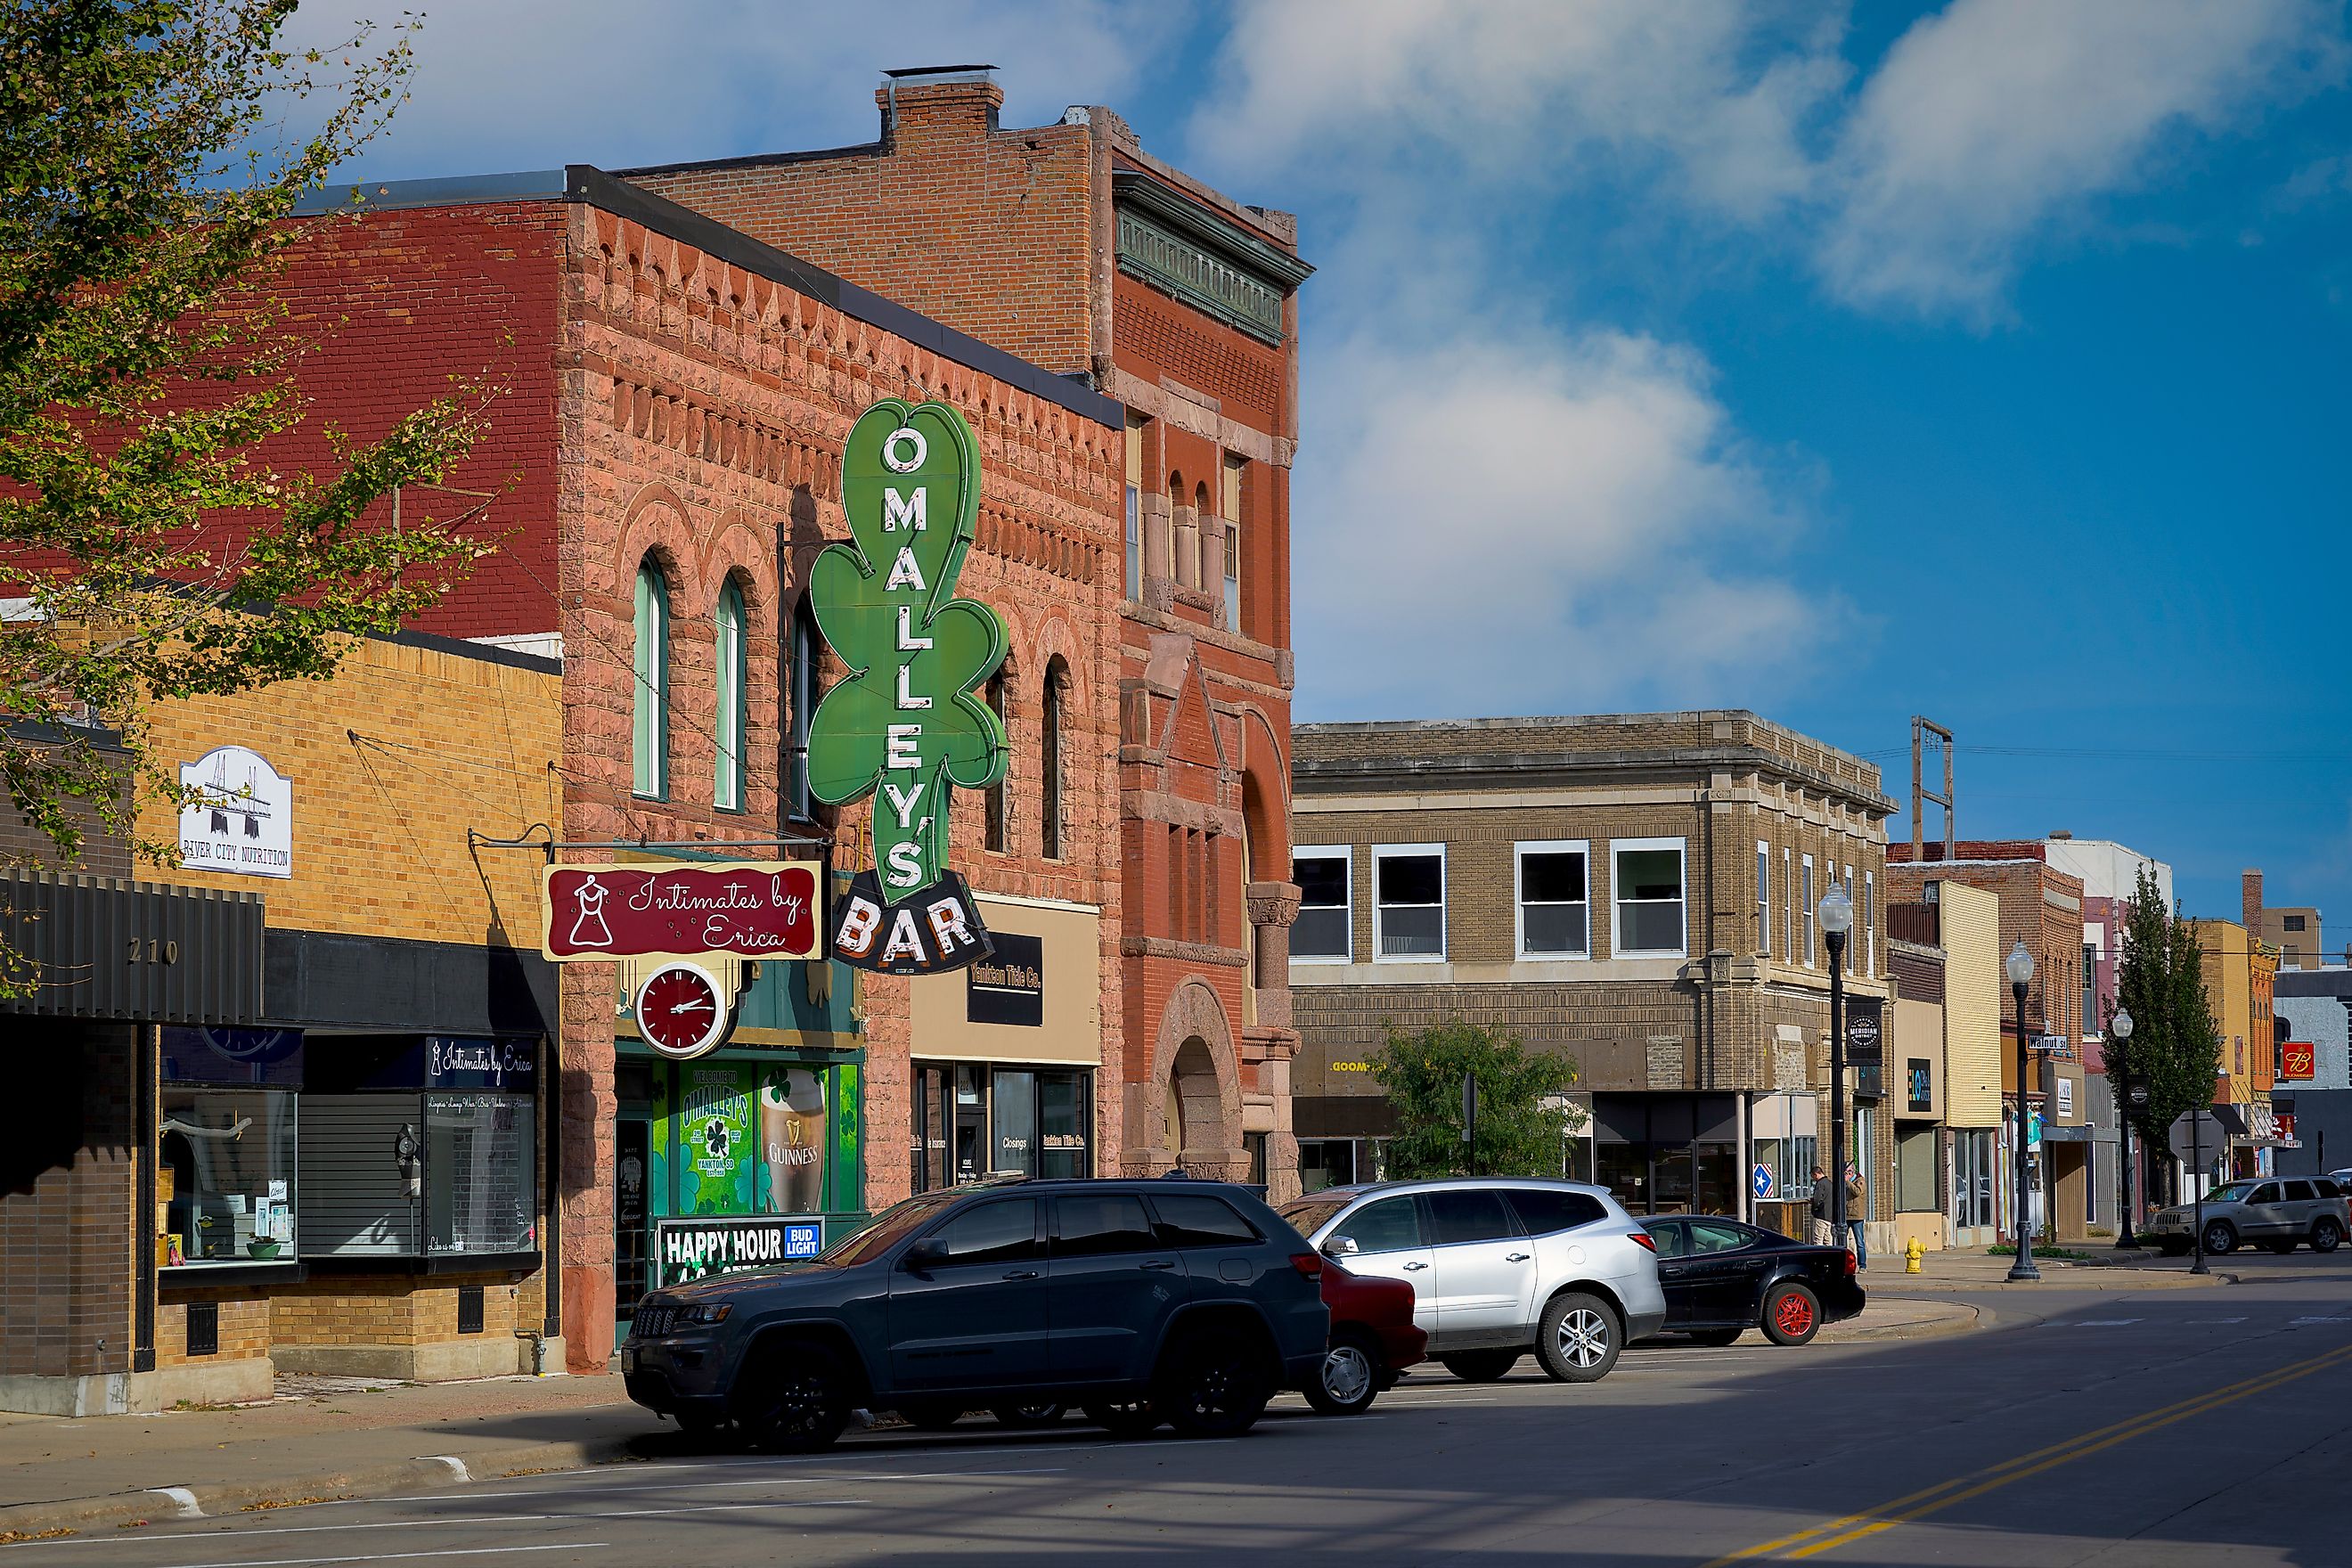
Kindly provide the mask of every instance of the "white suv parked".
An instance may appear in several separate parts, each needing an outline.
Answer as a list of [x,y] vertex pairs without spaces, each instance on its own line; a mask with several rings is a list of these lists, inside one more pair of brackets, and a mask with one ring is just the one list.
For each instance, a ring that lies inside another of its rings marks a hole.
[[1593,1382],[1610,1372],[1624,1344],[1659,1331],[1666,1313],[1652,1238],[1602,1187],[1541,1178],[1464,1178],[1388,1183],[1323,1190],[1296,1200],[1279,1212],[1315,1246],[1352,1272],[1396,1278],[1414,1288],[1416,1323],[1428,1333],[1431,1354],[1457,1376],[1470,1382],[1499,1379],[1530,1349],[1551,1377],[1567,1382]]

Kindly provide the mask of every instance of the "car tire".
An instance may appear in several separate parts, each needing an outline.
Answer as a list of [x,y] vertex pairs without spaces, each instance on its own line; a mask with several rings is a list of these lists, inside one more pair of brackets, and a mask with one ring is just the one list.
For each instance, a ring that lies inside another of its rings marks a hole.
[[1163,1351],[1152,1389],[1152,1407],[1181,1436],[1191,1437],[1228,1437],[1242,1435],[1256,1423],[1275,1390],[1266,1367],[1267,1355],[1255,1335],[1230,1329],[1209,1327],[1181,1332]]
[[1745,1326],[1738,1328],[1730,1328],[1693,1331],[1688,1336],[1693,1342],[1704,1346],[1717,1348],[1729,1346],[1742,1338],[1746,1331]]
[[2343,1241],[2343,1230],[2340,1223],[2331,1217],[2323,1217],[2315,1223],[2309,1237],[2309,1242],[2315,1253],[2332,1253]]
[[822,1345],[797,1342],[777,1347],[757,1357],[738,1384],[737,1423],[751,1444],[769,1452],[818,1453],[833,1446],[850,1419],[853,1384],[847,1367],[839,1355]]
[[1038,1429],[1059,1425],[1067,1411],[1068,1406],[1056,1403],[1040,1403],[1028,1405],[1004,1405],[992,1407],[991,1414],[1001,1426],[1016,1429]]
[[1322,1415],[1339,1416],[1360,1415],[1371,1405],[1381,1388],[1381,1362],[1377,1350],[1364,1335],[1344,1332],[1334,1338],[1314,1377],[1304,1391],[1308,1404]]
[[1622,1349],[1624,1330],[1615,1311],[1601,1298],[1583,1292],[1568,1292],[1553,1298],[1540,1316],[1536,1357],[1547,1374],[1556,1381],[1580,1384],[1599,1381],[1613,1368]]
[[1488,1383],[1501,1380],[1513,1369],[1525,1352],[1515,1348],[1461,1352],[1438,1357],[1440,1363],[1456,1378],[1468,1383]]
[[1115,1438],[1138,1438],[1149,1435],[1160,1425],[1160,1416],[1149,1404],[1131,1402],[1101,1404],[1088,1404],[1082,1408],[1088,1421],[1108,1430]]
[[946,1404],[925,1403],[898,1407],[896,1414],[909,1426],[924,1432],[944,1432],[955,1426],[965,1414],[962,1407]]
[[2204,1252],[2211,1256],[2223,1256],[2232,1251],[2238,1244],[2238,1237],[2233,1226],[2226,1221],[2217,1219],[2208,1223],[2202,1234]]
[[1793,1346],[1805,1344],[1813,1339],[1821,1328],[1822,1315],[1819,1299],[1809,1287],[1791,1281],[1785,1281],[1767,1292],[1760,1324],[1767,1337],[1777,1345]]

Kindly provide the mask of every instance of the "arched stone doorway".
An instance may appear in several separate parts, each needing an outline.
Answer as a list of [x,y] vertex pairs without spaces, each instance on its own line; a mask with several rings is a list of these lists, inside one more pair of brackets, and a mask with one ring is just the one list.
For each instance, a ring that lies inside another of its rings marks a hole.
[[1219,1162],[1224,1157],[1223,1102],[1214,1060],[1205,1041],[1198,1035],[1187,1037],[1179,1047],[1162,1089],[1165,1100],[1164,1146],[1175,1163],[1189,1170],[1207,1163]]
[[1180,984],[1161,1014],[1149,1075],[1138,1088],[1148,1097],[1146,1113],[1134,1124],[1153,1130],[1147,1168],[1134,1173],[1149,1175],[1178,1163],[1195,1175],[1233,1180],[1244,1179],[1250,1164],[1242,1132],[1242,1088],[1234,1027],[1213,988],[1198,977]]

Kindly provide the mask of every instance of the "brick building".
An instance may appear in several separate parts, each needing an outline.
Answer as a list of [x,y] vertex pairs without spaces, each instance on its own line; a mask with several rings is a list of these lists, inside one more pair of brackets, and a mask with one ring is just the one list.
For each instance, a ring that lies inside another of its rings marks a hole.
[[1307,276],[1290,215],[1238,203],[1150,155],[1119,116],[1102,107],[1072,108],[1055,125],[1007,130],[997,121],[1003,92],[986,68],[894,73],[877,95],[881,132],[869,145],[625,171],[623,177],[1118,400],[1125,407],[1124,557],[1110,561],[1118,616],[1118,728],[1108,742],[1118,770],[1119,994],[1106,1008],[1105,1050],[1125,1087],[1116,1168],[1146,1174],[1169,1165],[1269,1183],[1279,1195],[1294,1176],[1288,1069],[1293,1050],[1283,944],[1297,897],[1288,882],[1290,651],[1288,478],[1297,440],[1297,287]]
[[[2055,1042],[2032,1055],[2024,1100],[2027,1112],[2041,1119],[2028,1127],[2034,1210],[2061,1239],[2081,1239],[2097,1219],[2101,1190],[2083,1064],[2085,957],[2083,879],[2050,864],[2048,847],[2041,840],[1960,841],[1948,861],[1940,844],[1928,843],[1916,862],[1907,844],[1889,847],[1886,870],[1890,895],[1902,904],[1937,903],[1944,886],[1954,883],[1990,892],[1998,901],[1998,952],[2003,959],[2021,940],[2036,960],[2027,997],[2025,1028],[2030,1042]],[[1996,1153],[2001,1173],[2009,1169],[2019,1103],[2016,1013],[2005,981],[2001,983],[2000,1084],[2007,1109]],[[2014,1207],[2000,1210],[1996,1223],[2012,1229]]]
[[2246,927],[2264,943],[2279,950],[2281,969],[2317,969],[2328,960],[2320,910],[2313,906],[2270,906],[2265,903],[2264,873],[2259,868],[2248,868],[2242,872],[2242,918]]
[[[959,588],[1004,616],[1012,651],[988,698],[1005,717],[1015,764],[1003,791],[953,802],[952,852],[995,930],[1042,942],[1052,1026],[1028,1030],[971,1022],[959,977],[866,980],[826,961],[729,965],[734,1023],[711,1057],[673,1065],[642,1046],[630,1008],[636,965],[569,962],[561,973],[562,1029],[551,1084],[562,1130],[551,1157],[564,1345],[574,1367],[602,1367],[635,1294],[663,1277],[665,1220],[753,1218],[789,1200],[824,1226],[847,1223],[908,1190],[937,1155],[992,1169],[1013,1157],[1090,1170],[1099,1150],[1121,1149],[1117,777],[1119,408],[1116,403],[639,187],[578,165],[554,174],[378,185],[356,221],[330,228],[296,262],[319,310],[352,318],[337,342],[396,372],[388,403],[469,362],[506,365],[499,446],[451,486],[492,489],[503,461],[527,475],[497,502],[507,570],[452,596],[434,623],[467,637],[562,658],[561,795],[547,824],[563,861],[760,859],[831,854],[845,870],[863,853],[861,806],[841,815],[812,805],[799,764],[806,721],[831,672],[802,591],[814,552],[845,533],[839,494],[841,444],[859,411],[884,395],[952,403],[975,429],[983,476],[977,538]],[[771,1178],[756,1126],[762,1104],[807,1099],[824,1123],[824,1179],[806,1190]],[[317,384],[332,413],[347,370],[340,354]],[[536,873],[539,843],[505,852]]]
[[[0,1006],[38,1071],[22,1088],[43,1105],[40,1137],[13,1142],[0,1202],[0,1407],[87,1413],[269,1397],[274,1369],[429,1380],[529,1371],[531,1340],[559,1334],[542,1269],[548,1104],[537,1090],[555,1026],[555,976],[537,953],[535,865],[475,851],[474,841],[552,820],[560,797],[560,670],[550,659],[425,634],[358,641],[333,679],[160,705],[150,717],[152,754],[207,802],[186,812],[148,811],[140,836],[180,847],[173,865],[135,867],[121,843],[97,843],[85,863],[111,879],[16,879],[11,913],[34,894],[68,921],[37,921],[10,937],[41,962],[32,995]],[[90,959],[51,944],[88,928],[133,933],[139,947]]]
[[[1565,1170],[1606,1183],[1637,1213],[1685,1209],[1750,1215],[1799,1229],[1814,1160],[1828,1158],[1829,957],[1814,912],[1832,882],[1849,889],[1856,914],[1846,953],[1850,1020],[1890,1025],[1890,956],[1883,919],[1884,824],[1892,808],[1874,765],[1740,710],[1537,719],[1303,725],[1296,732],[1294,877],[1304,896],[1289,958],[1300,1041],[1295,1107],[1310,1183],[1370,1178],[1391,1111],[1366,1068],[1391,1026],[1408,1031],[1456,1016],[1505,1026],[1532,1047],[1573,1058],[1591,1122],[1563,1155]],[[1892,1085],[1885,1063],[1863,1057],[1850,1069],[1851,1157],[1864,1174],[1874,1246],[1891,1246],[1895,1211]]]

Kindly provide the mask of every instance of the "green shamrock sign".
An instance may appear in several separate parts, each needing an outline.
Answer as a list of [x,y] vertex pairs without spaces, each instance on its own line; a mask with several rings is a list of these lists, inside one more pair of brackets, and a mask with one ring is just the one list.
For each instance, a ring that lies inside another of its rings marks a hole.
[[844,502],[854,542],[827,546],[814,563],[808,593],[819,629],[851,672],[823,699],[811,724],[807,764],[811,794],[830,805],[874,795],[875,868],[855,880],[836,927],[835,951],[845,962],[886,973],[912,973],[960,966],[987,953],[988,940],[961,881],[946,868],[949,789],[984,789],[1003,778],[1009,754],[1001,721],[974,693],[1006,657],[1007,633],[993,609],[954,594],[972,538],[981,492],[976,441],[962,416],[948,405],[886,399],[866,409],[853,426],[844,455]]

